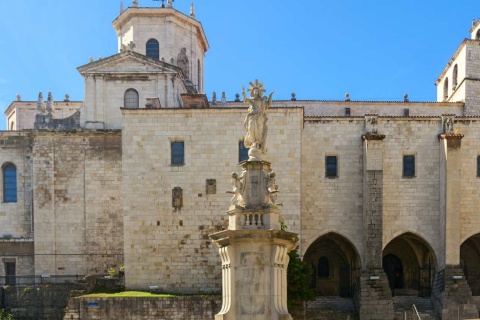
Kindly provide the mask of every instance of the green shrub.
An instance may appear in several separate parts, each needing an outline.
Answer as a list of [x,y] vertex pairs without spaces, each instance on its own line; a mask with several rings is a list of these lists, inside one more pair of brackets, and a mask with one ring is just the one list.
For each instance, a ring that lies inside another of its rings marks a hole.
[[0,309],[0,320],[14,320],[14,318],[12,314],[6,314],[5,310],[4,309]]
[[311,266],[301,261],[298,255],[297,250],[292,250],[289,254],[290,259],[288,267],[287,276],[287,302],[289,308],[294,305],[298,304],[302,302],[311,300],[315,300],[315,289],[311,287],[311,282],[313,270]]

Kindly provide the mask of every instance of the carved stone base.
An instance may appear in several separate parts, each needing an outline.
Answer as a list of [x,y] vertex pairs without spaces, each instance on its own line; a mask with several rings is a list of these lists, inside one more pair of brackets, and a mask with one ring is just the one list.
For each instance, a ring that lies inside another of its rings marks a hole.
[[287,291],[286,278],[289,259],[288,253],[298,244],[298,238],[296,234],[279,230],[227,230],[212,234],[209,236],[218,247],[222,262],[222,309],[215,317],[216,320],[248,320],[256,319],[287,320],[292,320],[287,308]]

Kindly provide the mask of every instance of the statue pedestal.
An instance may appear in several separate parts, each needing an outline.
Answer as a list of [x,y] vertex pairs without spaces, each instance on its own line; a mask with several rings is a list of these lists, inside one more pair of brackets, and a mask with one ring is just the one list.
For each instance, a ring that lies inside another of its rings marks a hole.
[[296,234],[279,230],[226,230],[217,233],[211,234],[210,237],[218,247],[222,261],[222,270],[223,298],[221,311],[215,316],[215,320],[253,320],[257,319],[288,320],[292,319],[288,312],[287,305],[287,270],[289,259],[288,253],[298,244],[298,238]]

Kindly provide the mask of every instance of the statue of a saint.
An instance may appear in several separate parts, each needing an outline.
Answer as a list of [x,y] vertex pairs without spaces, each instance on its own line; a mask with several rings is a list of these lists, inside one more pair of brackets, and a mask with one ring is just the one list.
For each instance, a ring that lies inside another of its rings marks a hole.
[[189,76],[189,61],[186,53],[187,51],[185,47],[183,47],[180,52],[177,56],[177,66],[181,68],[184,73],[184,75],[188,80]]
[[267,155],[267,135],[268,129],[266,123],[268,119],[266,115],[266,110],[271,106],[273,91],[271,92],[268,98],[261,95],[266,91],[263,87],[263,83],[259,83],[257,79],[254,83],[250,82],[250,87],[248,90],[250,93],[250,98],[247,98],[244,87],[242,86],[243,101],[249,104],[248,113],[244,122],[244,126],[246,130],[246,135],[244,141],[245,147],[250,148],[249,152],[249,156],[255,158],[259,158],[258,149],[263,155]]

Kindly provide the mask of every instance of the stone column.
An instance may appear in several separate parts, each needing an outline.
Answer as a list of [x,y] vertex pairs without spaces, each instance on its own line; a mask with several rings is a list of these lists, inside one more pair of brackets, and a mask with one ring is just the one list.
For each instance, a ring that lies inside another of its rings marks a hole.
[[360,279],[360,290],[359,294],[360,306],[360,319],[363,320],[394,320],[393,300],[387,277],[382,268],[383,212],[383,140],[386,136],[377,133],[377,122],[378,120],[376,115],[368,115],[365,117],[366,131],[368,133],[362,136],[364,143],[363,200],[363,216],[364,226],[365,268]]
[[438,136],[440,144],[439,152],[440,160],[440,215],[439,224],[441,236],[444,241],[443,256],[439,256],[439,269],[436,274],[432,297],[436,311],[445,319],[454,319],[460,315],[460,318],[478,318],[478,311],[472,298],[472,294],[460,264],[461,228],[460,218],[461,206],[461,140],[465,135],[454,133],[454,117],[450,115],[443,115],[442,119],[443,133]]
[[270,168],[270,163],[263,161],[246,161],[241,164],[243,172],[240,176],[233,174],[234,195],[228,212],[229,218],[229,229],[209,235],[218,247],[222,262],[222,289],[223,299],[221,311],[215,316],[215,320],[253,320],[257,319],[292,320],[287,308],[287,270],[289,259],[288,253],[299,244],[297,234],[281,230],[279,222],[279,211],[275,202],[276,194],[278,190],[274,182],[275,175]]

